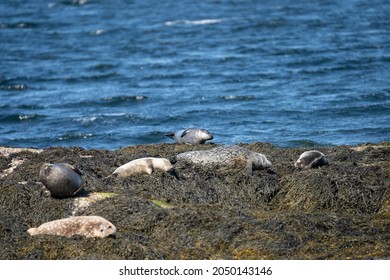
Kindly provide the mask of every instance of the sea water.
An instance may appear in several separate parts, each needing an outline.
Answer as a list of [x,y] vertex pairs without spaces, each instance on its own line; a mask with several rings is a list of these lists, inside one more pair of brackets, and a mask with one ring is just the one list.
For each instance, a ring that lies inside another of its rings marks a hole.
[[0,146],[26,147],[75,146],[94,148],[114,149],[130,145],[172,143],[165,133],[192,127],[207,128],[214,136],[213,142],[229,144],[252,142],[267,142],[282,147],[328,145],[346,145],[390,140],[390,2],[386,0],[307,1],[267,0],[196,1],[122,0],[38,0],[32,1],[0,0]]

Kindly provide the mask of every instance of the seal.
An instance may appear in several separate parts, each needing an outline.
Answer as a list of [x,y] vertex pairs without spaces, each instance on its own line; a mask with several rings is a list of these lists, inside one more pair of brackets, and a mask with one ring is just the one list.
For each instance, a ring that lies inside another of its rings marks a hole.
[[172,160],[172,162],[177,162],[181,161],[190,164],[200,165],[209,168],[216,168],[232,166],[243,165],[250,171],[257,170],[265,169],[271,167],[272,165],[265,155],[250,150],[236,145],[224,145],[208,150],[196,151],[192,151],[181,153],[175,156]]
[[329,165],[329,163],[326,157],[322,152],[315,150],[309,150],[311,151],[306,151],[300,155],[300,156],[296,162],[295,162],[294,166],[301,169],[314,168],[321,167],[319,166]]
[[32,236],[39,235],[55,235],[60,236],[71,237],[75,235],[78,235],[90,238],[102,238],[111,236],[115,236],[116,232],[116,227],[110,222],[103,218],[99,216],[76,216],[78,217],[73,217],[56,220],[45,223],[36,228],[32,228],[28,229],[28,233]]
[[117,168],[109,177],[118,177],[122,178],[130,176],[137,174],[151,174],[155,169],[161,170],[167,172],[169,171],[174,167],[168,159],[162,158],[147,157],[145,158],[141,158],[133,160]]
[[41,167],[39,174],[39,179],[50,192],[52,197],[63,198],[70,197],[76,195],[83,187],[84,181],[82,177],[82,173],[79,169],[74,166],[67,163],[52,164],[48,163],[44,163]]
[[165,137],[166,136],[172,139],[177,143],[196,144],[203,144],[207,141],[213,139],[213,135],[207,130],[205,129],[191,128],[187,128],[189,129],[175,131],[175,132],[165,134]]

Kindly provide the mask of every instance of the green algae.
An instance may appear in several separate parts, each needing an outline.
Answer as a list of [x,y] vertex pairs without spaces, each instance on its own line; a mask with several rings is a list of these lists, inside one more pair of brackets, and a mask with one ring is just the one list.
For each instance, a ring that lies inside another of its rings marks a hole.
[[161,208],[170,209],[175,207],[176,206],[172,204],[165,201],[160,200],[156,199],[152,199],[151,202],[155,205]]

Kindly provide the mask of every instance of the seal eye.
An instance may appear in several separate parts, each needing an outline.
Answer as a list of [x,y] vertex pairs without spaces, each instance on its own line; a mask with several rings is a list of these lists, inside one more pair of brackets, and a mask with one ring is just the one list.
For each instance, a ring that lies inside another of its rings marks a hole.
[[107,227],[111,229],[113,227],[109,226]]
[[103,232],[105,230],[101,229],[100,232]]

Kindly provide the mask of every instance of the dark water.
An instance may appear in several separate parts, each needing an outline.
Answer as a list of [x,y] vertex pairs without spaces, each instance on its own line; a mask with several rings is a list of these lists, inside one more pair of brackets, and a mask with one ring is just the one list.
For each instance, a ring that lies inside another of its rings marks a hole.
[[263,141],[282,146],[354,144],[390,140],[390,4],[389,0],[365,1],[284,1],[280,0],[258,1],[170,1],[82,0],[76,1],[40,0],[30,1],[0,0],[0,145],[23,147],[76,146],[113,149],[129,145],[171,142],[163,133],[190,127],[208,128],[213,134],[215,143],[233,143]]

